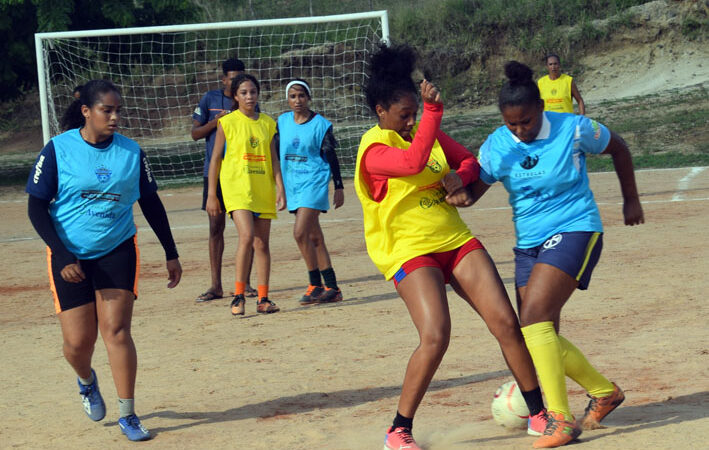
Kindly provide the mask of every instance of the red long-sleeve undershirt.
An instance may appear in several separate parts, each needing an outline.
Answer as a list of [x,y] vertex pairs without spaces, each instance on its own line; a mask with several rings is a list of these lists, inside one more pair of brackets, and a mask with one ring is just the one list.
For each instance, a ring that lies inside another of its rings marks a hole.
[[433,144],[437,139],[442,148],[449,166],[456,171],[464,186],[478,178],[480,167],[478,162],[474,155],[462,145],[441,131],[439,127],[443,113],[443,105],[424,103],[424,110],[416,133],[408,149],[402,149],[379,143],[372,144],[367,150],[361,162],[361,168],[362,174],[374,201],[380,202],[387,193],[389,179],[399,177],[414,175],[424,170],[429,159]]

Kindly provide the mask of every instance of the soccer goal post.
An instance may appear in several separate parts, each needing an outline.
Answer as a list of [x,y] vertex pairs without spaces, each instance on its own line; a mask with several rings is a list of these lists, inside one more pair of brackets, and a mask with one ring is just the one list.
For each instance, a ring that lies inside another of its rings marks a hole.
[[387,11],[354,14],[151,27],[47,33],[36,33],[35,37],[44,142],[60,132],[59,120],[71,101],[74,88],[92,79],[110,79],[120,88],[124,100],[120,132],[137,141],[149,157],[157,178],[162,182],[195,180],[202,178],[205,140],[193,141],[190,134],[193,110],[207,91],[221,88],[221,62],[236,56],[245,63],[247,72],[253,74],[261,83],[260,110],[274,118],[288,109],[284,91],[286,85],[294,76],[306,79],[313,88],[312,109],[331,121],[340,146],[338,153],[344,174],[353,174],[358,141],[361,135],[372,123],[362,88],[366,80],[367,55],[380,43],[389,39]]

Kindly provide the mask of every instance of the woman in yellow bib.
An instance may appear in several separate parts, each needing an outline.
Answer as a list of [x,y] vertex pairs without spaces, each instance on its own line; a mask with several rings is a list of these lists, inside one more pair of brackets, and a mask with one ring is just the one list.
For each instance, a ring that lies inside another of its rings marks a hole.
[[531,358],[526,348],[515,314],[495,266],[482,245],[470,232],[455,208],[447,203],[465,192],[462,187],[478,177],[480,167],[472,153],[439,130],[443,107],[437,87],[425,80],[419,85],[424,108],[420,123],[416,125],[418,106],[417,89],[411,78],[415,60],[415,52],[408,46],[382,47],[371,58],[371,75],[365,90],[369,106],[378,118],[378,124],[365,133],[360,141],[355,172],[355,188],[363,208],[366,245],[370,257],[387,279],[392,279],[419,333],[420,342],[409,361],[404,378],[396,416],[385,437],[385,449],[418,449],[411,432],[414,415],[446,351],[449,342],[451,323],[445,284],[449,285],[479,313],[499,343],[508,366],[516,378],[534,418],[530,422],[530,431],[540,432],[545,426],[542,399]]
[[270,273],[270,260],[269,241],[271,220],[276,218],[276,208],[282,211],[285,207],[284,187],[273,137],[276,132],[276,124],[272,118],[256,110],[260,88],[258,81],[250,74],[239,74],[232,82],[231,91],[234,98],[234,112],[219,118],[214,147],[225,151],[213,151],[209,168],[208,185],[207,211],[212,217],[223,213],[217,198],[217,179],[221,185],[226,212],[230,214],[236,226],[239,238],[236,256],[236,279],[234,296],[231,303],[232,315],[245,315],[245,300],[244,296],[251,252],[254,251],[258,284],[257,313],[273,313],[279,311],[278,306],[267,298]]
[[547,111],[574,113],[572,98],[578,102],[579,115],[585,115],[586,113],[584,101],[572,77],[566,74],[561,73],[560,60],[559,56],[553,53],[547,55],[545,59],[546,66],[549,73],[538,80],[537,83],[541,96],[544,101],[544,110]]

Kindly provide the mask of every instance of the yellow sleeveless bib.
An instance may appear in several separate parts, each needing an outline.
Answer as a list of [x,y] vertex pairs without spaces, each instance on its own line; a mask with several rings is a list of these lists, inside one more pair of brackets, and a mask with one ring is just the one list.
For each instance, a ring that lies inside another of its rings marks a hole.
[[545,111],[563,112],[572,113],[574,112],[573,108],[571,90],[572,77],[562,73],[556,80],[551,80],[548,75],[541,78],[537,82],[541,96],[545,104]]
[[473,237],[460,216],[456,208],[445,202],[446,191],[439,182],[451,170],[440,145],[436,140],[425,169],[416,175],[388,179],[387,194],[381,202],[375,202],[371,197],[368,186],[363,177],[360,166],[363,156],[372,144],[379,143],[396,148],[407,149],[412,145],[393,130],[382,130],[378,125],[363,134],[358,150],[355,173],[355,188],[363,209],[365,238],[368,252],[372,260],[387,280],[391,279],[404,263],[415,257],[430,253],[450,251],[459,247]]
[[275,120],[260,112],[258,120],[251,119],[237,110],[219,119],[226,137],[226,150],[220,172],[220,180],[225,206],[227,212],[242,209],[262,214],[262,218],[272,219],[276,217],[275,194],[275,184],[270,147],[276,128]]

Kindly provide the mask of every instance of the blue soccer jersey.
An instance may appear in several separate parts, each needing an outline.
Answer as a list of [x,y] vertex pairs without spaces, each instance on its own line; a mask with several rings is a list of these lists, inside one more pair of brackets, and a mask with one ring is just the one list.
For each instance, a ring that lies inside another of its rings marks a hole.
[[565,113],[544,112],[541,130],[535,140],[530,143],[521,142],[505,125],[499,128],[489,136],[480,149],[481,178],[487,185],[501,180],[509,194],[509,202],[512,207],[518,248],[529,248],[539,245],[551,235],[562,232],[581,231],[603,231],[599,212],[589,185],[585,160],[585,153],[599,154],[606,149],[610,139],[610,132],[605,126],[584,116]]
[[278,128],[280,147],[280,161],[287,202],[287,210],[293,211],[301,207],[305,207],[325,211],[329,210],[328,191],[328,184],[331,177],[331,168],[321,155],[321,149],[324,137],[332,125],[328,120],[317,114],[305,123],[299,124],[295,123],[293,111],[281,115],[278,119]]
[[[213,90],[207,92],[202,98],[193,113],[192,118],[199,123],[203,125],[212,120],[223,111],[230,112],[233,104],[233,99],[224,95],[223,90]],[[216,127],[205,137],[205,160],[203,170],[203,176],[207,178],[209,165],[211,159],[213,147],[216,135]]]
[[79,259],[94,259],[105,255],[136,233],[132,207],[141,194],[156,192],[157,185],[152,175],[147,159],[136,142],[116,133],[108,140],[96,145],[91,145],[83,140],[78,129],[73,129],[51,139],[41,152],[28,178],[26,193],[51,202],[49,212],[58,235],[68,250]]

